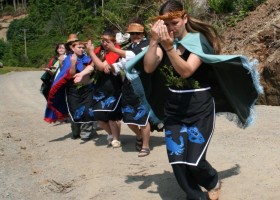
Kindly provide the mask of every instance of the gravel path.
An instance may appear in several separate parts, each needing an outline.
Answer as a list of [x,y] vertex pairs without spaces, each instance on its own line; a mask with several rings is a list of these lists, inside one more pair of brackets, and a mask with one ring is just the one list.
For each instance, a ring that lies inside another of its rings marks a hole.
[[[171,168],[168,162],[162,133],[152,132],[151,143],[152,150],[150,156],[143,158],[138,158],[134,147],[135,137],[124,124],[121,139],[124,147],[118,149],[108,148],[106,144],[106,135],[104,131],[98,131],[98,136],[87,142],[79,140],[71,140],[70,124],[49,124],[43,121],[43,117],[45,106],[45,101],[39,90],[41,82],[39,77],[43,72],[36,72],[14,72],[0,76],[0,191],[0,199],[25,200],[51,199],[58,200],[64,199],[71,200],[140,200],[144,199],[151,200],[182,200],[186,198],[174,179]],[[208,151],[208,159],[218,171],[223,183],[221,200],[275,200],[280,199],[280,155],[280,107],[264,106],[256,106],[257,120],[253,126],[245,130],[240,129],[223,117],[217,117],[216,130]]]

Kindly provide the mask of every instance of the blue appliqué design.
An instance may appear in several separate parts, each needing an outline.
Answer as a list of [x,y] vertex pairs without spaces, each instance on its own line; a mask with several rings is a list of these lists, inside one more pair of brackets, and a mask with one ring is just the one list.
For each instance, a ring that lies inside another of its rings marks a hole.
[[94,95],[93,98],[94,100],[99,101],[104,98],[105,98],[105,96],[103,92],[99,92],[99,95]]
[[80,119],[83,114],[85,110],[85,106],[81,106],[80,108],[76,109],[74,116],[74,119]]
[[170,130],[166,130],[165,135],[166,135],[165,140],[166,138],[166,145],[169,152],[170,150],[170,155],[181,155],[184,151],[184,140],[182,136],[180,136],[180,144],[178,144],[174,141],[172,137],[171,138],[172,132]]
[[188,140],[194,143],[201,144],[205,142],[205,140],[202,134],[198,129],[197,127],[188,127],[185,125],[183,125],[180,131],[180,133],[187,133],[188,137]]
[[134,120],[138,120],[144,116],[147,112],[147,110],[145,106],[144,105],[140,105],[137,109],[138,110],[137,114],[133,117]]
[[90,108],[88,113],[90,117],[94,117],[94,110],[91,108]]
[[106,99],[107,100],[101,101],[102,109],[105,109],[103,108],[108,107],[117,100],[116,99],[114,96],[111,96]]
[[121,111],[122,109],[122,113],[134,113],[135,112],[132,106],[128,105],[127,106],[122,108]]

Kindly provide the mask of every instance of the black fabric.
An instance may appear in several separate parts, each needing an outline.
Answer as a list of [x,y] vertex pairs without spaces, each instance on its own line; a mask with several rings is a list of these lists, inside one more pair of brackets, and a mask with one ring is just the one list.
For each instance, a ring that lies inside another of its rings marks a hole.
[[122,120],[121,106],[120,102],[115,109],[114,111],[97,111],[93,112],[96,114],[94,116],[96,120],[100,121],[107,122],[110,120],[115,121]]
[[142,126],[146,125],[148,120],[149,115],[149,111],[144,105],[143,106],[139,100],[139,94],[135,94],[133,88],[131,84],[127,78],[125,78],[123,85],[122,100],[121,102],[122,106],[123,122],[128,124],[132,124]]
[[49,93],[49,92],[51,88],[53,81],[53,76],[48,73],[49,72],[44,72],[44,74],[42,75],[40,79],[41,79],[43,83],[42,82],[40,90],[43,95],[47,101]]
[[145,39],[146,40],[141,40],[137,45],[133,47],[133,44],[129,45],[127,49],[125,50],[130,50],[134,52],[135,56],[136,55],[143,51],[143,48],[147,47],[149,44],[149,40]]
[[[43,95],[47,101],[48,99],[49,92],[53,83],[55,77],[55,73],[56,74],[58,69],[56,69],[56,71],[52,75],[46,71],[43,74],[40,79],[41,79],[42,82],[40,90]],[[52,66],[59,60],[55,57],[49,62],[51,62],[51,66]]]
[[94,114],[94,113],[91,107],[92,105],[92,98],[94,90],[94,88],[92,84],[86,85],[80,88],[72,83],[67,86],[66,91],[67,104],[71,117],[74,122],[84,122],[95,121]]
[[[235,67],[234,65],[236,62],[236,66],[241,62],[240,58],[236,58],[231,60],[232,66],[229,68],[224,67],[223,63],[216,63],[214,68],[212,68],[216,78],[218,85],[213,91],[213,95],[215,99],[219,99],[221,100],[216,102],[217,112],[226,112],[224,111],[236,113],[240,117],[241,122],[245,124],[246,120],[250,115],[250,109],[254,100],[258,98],[258,94],[254,86],[253,81],[250,74],[246,68]],[[241,78],[239,79],[243,81],[236,81],[232,77]],[[222,92],[226,98],[216,98],[221,96]],[[239,89],[246,85],[246,89]],[[231,87],[231,90],[226,89]],[[240,94],[238,95],[231,95],[233,94]],[[252,86],[249,89],[248,86]],[[226,71],[228,69],[231,71]],[[223,70],[219,69],[223,68]]]
[[209,91],[200,91],[198,92],[177,93],[169,92],[167,100],[165,107],[165,137],[169,162],[172,163],[180,162],[192,165],[196,165],[201,157],[204,151],[206,151],[208,145],[214,130],[214,120],[215,116],[214,109],[214,104],[212,96]]
[[218,181],[218,174],[216,170],[203,158],[204,159],[199,162],[198,166],[191,166],[183,164],[173,164],[172,167],[175,176],[178,183],[182,189],[187,195],[187,200],[208,200],[208,195],[204,193],[200,187],[201,186],[205,188],[206,190],[210,190],[214,188],[216,185]]
[[[127,78],[125,78],[122,91],[123,91],[122,98],[122,103],[121,101],[122,107],[123,119],[124,123],[137,125],[142,126],[146,125],[149,117],[149,110],[142,104],[141,103],[139,99],[141,98],[140,95],[143,97],[143,95],[148,95],[144,93],[145,92],[136,94],[130,82]],[[140,79],[145,91],[151,91],[151,89],[149,89],[151,85],[151,75],[146,73],[145,73],[143,65],[143,59],[142,61],[138,63],[135,67],[135,68],[139,74]],[[143,39],[145,40],[142,40],[136,45],[131,44],[126,50],[128,50],[133,51],[136,55],[143,51],[143,47],[144,48],[149,45],[149,40]]]
[[118,120],[122,119],[120,100],[122,92],[121,90],[122,86],[122,81],[120,76],[113,76],[112,74],[108,74],[102,73],[98,78],[98,80],[95,86],[95,88],[93,96],[93,103],[92,107],[94,111],[96,120],[104,121],[113,120]]

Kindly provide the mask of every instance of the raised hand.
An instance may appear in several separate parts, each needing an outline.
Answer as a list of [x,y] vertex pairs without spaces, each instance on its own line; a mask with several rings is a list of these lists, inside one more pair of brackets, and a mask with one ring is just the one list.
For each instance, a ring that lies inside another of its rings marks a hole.
[[159,27],[163,25],[164,24],[163,20],[159,20],[153,24],[149,24],[150,28],[150,40],[154,40],[155,41],[160,42],[159,31]]
[[94,47],[95,48],[91,40],[88,40],[87,44],[86,42],[86,47],[88,50],[89,51],[94,51]]
[[172,30],[170,33],[169,33],[167,28],[165,24],[161,24],[161,26],[160,24],[158,28],[159,30],[159,38],[160,38],[159,40],[164,49],[167,50],[173,47],[174,38],[174,34]]
[[102,44],[107,48],[108,48],[109,51],[113,51],[114,53],[115,48],[116,48],[114,43],[111,41],[109,40],[104,43]]
[[73,53],[70,58],[70,60],[72,65],[75,64],[76,64],[77,60],[77,55],[74,53]]

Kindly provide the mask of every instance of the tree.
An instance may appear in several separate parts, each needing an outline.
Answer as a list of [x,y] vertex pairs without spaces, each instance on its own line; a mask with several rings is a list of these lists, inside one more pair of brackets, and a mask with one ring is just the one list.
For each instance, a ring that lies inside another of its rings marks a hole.
[[16,2],[16,0],[13,0],[14,11],[18,10],[17,9]]

